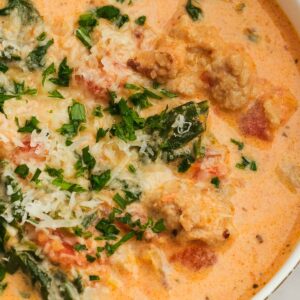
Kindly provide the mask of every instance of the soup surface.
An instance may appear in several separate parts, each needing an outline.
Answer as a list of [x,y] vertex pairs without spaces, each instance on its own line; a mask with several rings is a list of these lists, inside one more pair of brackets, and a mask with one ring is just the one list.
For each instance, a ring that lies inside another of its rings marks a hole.
[[299,122],[300,76],[299,72],[300,44],[296,33],[275,2],[264,0],[209,0],[197,1],[175,0],[51,0],[0,0],[0,254],[0,299],[204,299],[202,300],[249,299],[265,285],[287,258],[299,239],[300,229],[300,156]]

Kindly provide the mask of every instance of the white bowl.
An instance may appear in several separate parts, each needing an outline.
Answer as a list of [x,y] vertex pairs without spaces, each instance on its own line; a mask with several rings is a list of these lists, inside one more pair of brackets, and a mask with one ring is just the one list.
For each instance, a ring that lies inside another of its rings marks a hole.
[[[295,269],[300,262],[300,241],[298,245],[290,257],[286,262],[282,268],[276,274],[272,279],[252,300],[262,300],[266,299],[277,290],[277,289],[289,276]],[[300,0],[276,0],[281,6],[293,24],[300,35]]]

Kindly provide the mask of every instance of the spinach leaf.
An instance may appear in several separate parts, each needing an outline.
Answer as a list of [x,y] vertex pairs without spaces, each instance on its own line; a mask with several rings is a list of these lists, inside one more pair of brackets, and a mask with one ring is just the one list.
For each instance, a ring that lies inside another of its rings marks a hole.
[[5,16],[9,15],[12,11],[12,10],[17,9],[19,15],[22,21],[23,25],[29,25],[37,21],[40,17],[38,12],[33,5],[31,1],[27,0],[8,0],[7,6],[1,9],[0,10],[0,16]]
[[43,67],[45,64],[44,58],[47,52],[51,45],[53,45],[54,41],[53,39],[51,40],[49,40],[45,45],[41,45],[36,48],[31,52],[28,55],[26,59],[26,64],[29,70],[32,71],[39,68]]

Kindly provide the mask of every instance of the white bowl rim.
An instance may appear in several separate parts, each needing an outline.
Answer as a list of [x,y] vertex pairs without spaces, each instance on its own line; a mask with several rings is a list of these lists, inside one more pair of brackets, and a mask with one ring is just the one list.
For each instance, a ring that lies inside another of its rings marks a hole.
[[[300,263],[300,241],[292,253],[289,258],[281,268],[274,276],[264,288],[255,296],[254,296],[252,300],[264,300],[270,297],[285,281],[289,276],[296,268]],[[277,1],[291,21],[296,29],[300,36],[300,0],[277,0]]]

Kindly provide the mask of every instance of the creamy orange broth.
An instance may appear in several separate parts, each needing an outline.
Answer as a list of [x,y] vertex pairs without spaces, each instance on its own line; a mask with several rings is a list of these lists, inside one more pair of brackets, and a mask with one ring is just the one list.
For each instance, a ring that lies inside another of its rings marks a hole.
[[[128,275],[126,270],[121,271],[123,282],[117,287],[113,282],[109,288],[100,286],[96,292],[91,292],[87,299],[201,299],[205,300],[234,299],[250,299],[275,273],[292,251],[300,236],[300,211],[299,192],[290,188],[278,174],[278,167],[283,159],[290,161],[295,165],[300,166],[300,142],[298,128],[300,128],[300,114],[299,110],[294,114],[286,125],[277,131],[272,142],[264,142],[242,136],[240,131],[234,126],[230,116],[214,108],[210,110],[209,121],[210,129],[221,144],[227,145],[230,152],[230,179],[234,184],[236,190],[231,199],[235,210],[233,222],[235,230],[231,239],[220,246],[214,247],[217,255],[217,261],[213,266],[196,272],[175,264],[176,272],[166,280],[158,270],[154,270],[147,256],[137,263],[139,272],[137,276]],[[272,82],[273,85],[288,88],[296,98],[300,100],[300,77],[299,68],[295,61],[300,58],[300,43],[294,30],[284,15],[273,1],[245,0],[246,7],[243,13],[238,13],[235,9],[238,1],[205,0],[200,3],[205,14],[202,24],[213,26],[219,30],[221,36],[226,42],[241,45],[255,62],[258,76]],[[91,7],[100,6],[105,1],[65,1],[59,0],[51,1],[33,0],[35,5],[43,17],[46,24],[55,35],[55,42],[59,45],[61,53],[52,48],[49,53],[58,61],[71,50],[69,46],[64,44],[64,38],[73,32],[75,23],[80,15]],[[148,18],[148,25],[158,34],[176,26],[177,18],[173,17],[183,13],[182,1],[136,0],[131,7],[121,6],[134,19],[144,13]],[[22,299],[19,291],[28,293],[28,299],[39,299],[39,294],[30,289],[28,280],[24,285],[23,275],[18,274],[13,276],[7,276],[9,285],[0,298],[5,299]],[[243,154],[256,160],[259,169],[256,173],[242,171],[234,167],[241,156],[235,145],[230,144],[230,138],[245,141],[246,147]],[[179,245],[170,239],[152,242],[170,257]],[[250,43],[242,30],[253,27],[256,29],[262,40],[258,43]],[[131,242],[142,255],[145,248],[152,247],[151,243]],[[149,109],[153,112],[161,111],[165,106],[159,105]],[[198,93],[199,100],[208,96],[204,93]],[[81,91],[76,91],[75,96],[84,97]],[[59,106],[51,104],[48,109]],[[34,83],[34,77],[28,76]]]

